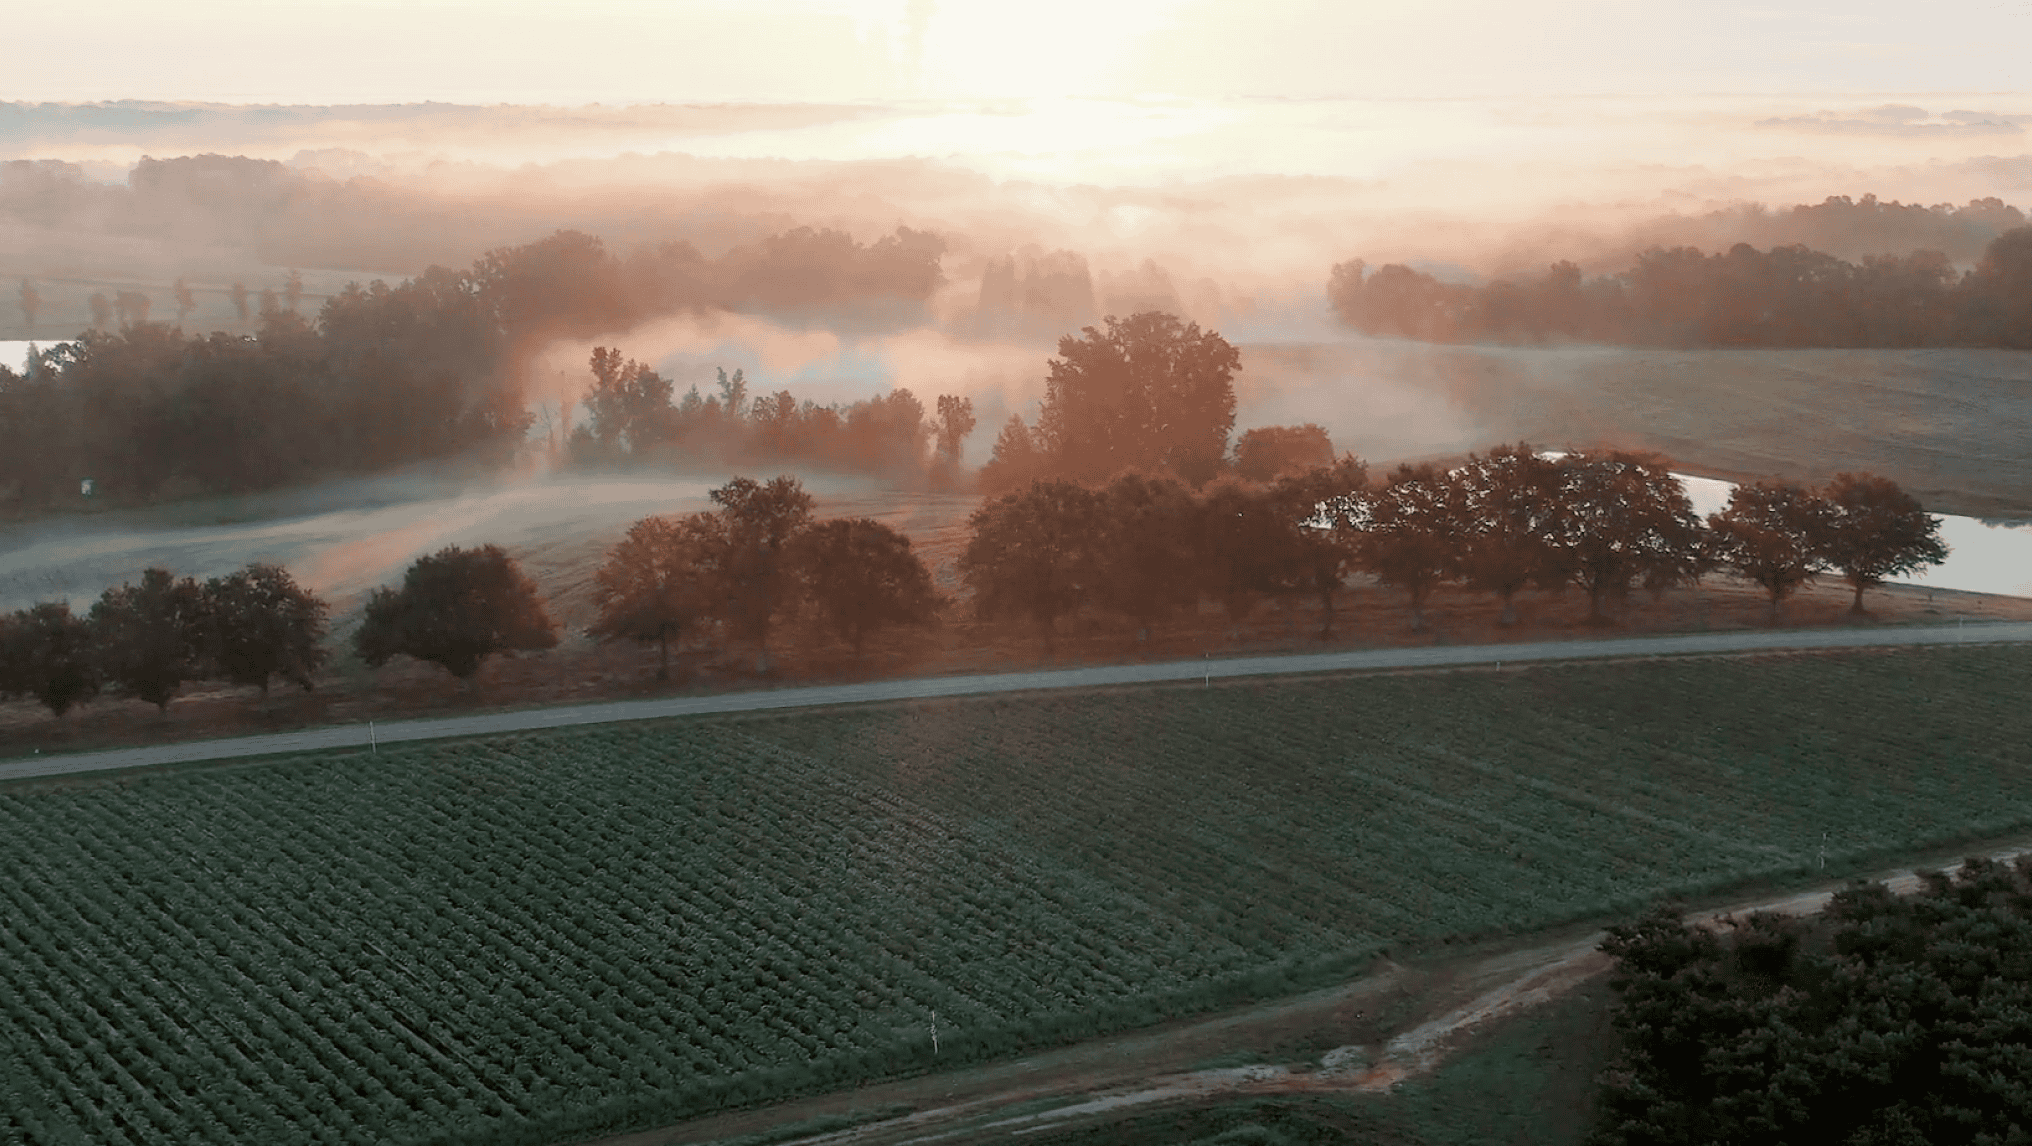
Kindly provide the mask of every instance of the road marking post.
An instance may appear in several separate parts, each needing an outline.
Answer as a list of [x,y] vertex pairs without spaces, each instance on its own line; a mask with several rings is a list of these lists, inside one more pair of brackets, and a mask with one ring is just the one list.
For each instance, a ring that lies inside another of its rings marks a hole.
[[378,755],[378,741],[374,729],[374,722],[370,720],[370,745],[372,746],[373,754]]

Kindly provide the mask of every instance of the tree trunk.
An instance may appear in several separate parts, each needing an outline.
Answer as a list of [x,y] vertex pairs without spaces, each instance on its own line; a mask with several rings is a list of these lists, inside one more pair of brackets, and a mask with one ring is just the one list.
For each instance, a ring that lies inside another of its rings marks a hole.
[[1335,586],[1328,584],[1322,587],[1320,594],[1322,609],[1322,627],[1319,639],[1326,640],[1332,638],[1335,615]]
[[1852,607],[1850,611],[1851,615],[1865,615],[1862,601],[1865,585],[1858,583],[1852,583],[1854,591]]
[[658,681],[668,681],[669,675],[668,632],[664,629],[659,629],[658,637],[659,643],[659,670],[657,676]]
[[1517,615],[1514,600],[1514,593],[1504,593],[1501,598],[1503,606],[1499,621],[1499,626],[1508,627],[1515,625],[1517,621]]

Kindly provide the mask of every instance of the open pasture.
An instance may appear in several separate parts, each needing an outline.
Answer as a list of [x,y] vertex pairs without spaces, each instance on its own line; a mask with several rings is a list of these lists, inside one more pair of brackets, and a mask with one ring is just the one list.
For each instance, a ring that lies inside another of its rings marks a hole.
[[945,702],[763,717],[698,719],[0,788],[0,1059],[0,1142],[207,1143],[547,1142],[1114,1029],[1331,978],[1388,946],[1551,925],[1762,877],[1833,873],[1890,852],[2032,824],[2032,650],[1975,648],[1278,681]]

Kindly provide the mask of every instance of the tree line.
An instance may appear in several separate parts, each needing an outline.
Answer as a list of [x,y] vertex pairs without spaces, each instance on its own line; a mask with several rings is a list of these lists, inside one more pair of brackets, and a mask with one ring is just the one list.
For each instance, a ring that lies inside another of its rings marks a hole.
[[1481,287],[1449,282],[1398,263],[1371,269],[1359,258],[1333,266],[1327,289],[1329,301],[1343,323],[1370,335],[1438,342],[1540,343],[1574,341],[1643,346],[1720,347],[1971,347],[2032,348],[2032,227],[2019,226],[1994,238],[1973,268],[1961,274],[1940,250],[1919,250],[1906,255],[1867,255],[1854,263],[1796,244],[1759,250],[1743,242],[1715,255],[1688,246],[1648,249],[1622,274],[1587,276],[1574,262],[1560,261],[1539,277],[1500,280]]
[[941,394],[929,418],[924,404],[906,387],[844,406],[800,401],[789,391],[750,396],[744,373],[718,371],[718,393],[703,396],[696,385],[675,402],[673,381],[610,348],[598,347],[590,356],[593,380],[583,400],[589,419],[573,428],[567,439],[567,457],[579,464],[648,459],[731,462],[800,460],[823,467],[912,479],[930,476],[936,484],[948,487],[959,483],[964,441],[976,424],[971,398]]
[[[1258,484],[1225,477],[1196,492],[1172,477],[1127,472],[1100,486],[1044,479],[980,505],[958,564],[978,619],[1028,625],[1051,647],[1060,620],[1087,611],[1120,617],[1140,632],[1210,600],[1237,623],[1266,599],[1314,599],[1329,637],[1347,577],[1360,571],[1405,594],[1419,629],[1430,593],[1448,583],[1497,596],[1510,625],[1519,591],[1575,586],[1589,595],[1591,620],[1606,621],[1603,605],[1640,585],[1659,591],[1722,568],[1768,591],[1774,622],[1781,599],[1817,574],[1838,571],[1854,590],[1858,613],[1865,589],[1945,558],[1936,520],[1888,479],[1843,473],[1822,490],[1779,481],[1738,486],[1725,509],[1700,522],[1677,479],[1656,459],[1614,451],[1546,457],[1519,443],[1451,467],[1401,465],[1378,483],[1353,455]],[[887,626],[933,624],[949,606],[908,537],[870,518],[815,520],[810,496],[794,476],[762,482],[740,476],[710,493],[715,510],[636,521],[596,572],[593,639],[657,645],[660,679],[668,676],[671,650],[688,640],[751,648],[766,668],[770,633],[782,617],[802,612],[860,655],[870,635]],[[84,618],[48,602],[0,619],[0,694],[32,695],[59,714],[106,686],[165,708],[183,682],[215,678],[266,689],[277,675],[308,688],[323,659],[326,606],[274,566],[255,565],[202,585],[150,568],[139,585],[109,589]],[[501,548],[448,549],[415,560],[399,585],[374,591],[351,648],[371,668],[404,654],[470,680],[490,654],[554,648],[559,634],[537,589]]]
[[166,708],[185,682],[212,680],[259,688],[264,698],[276,678],[309,689],[329,654],[322,641],[327,632],[328,605],[304,589],[282,567],[257,563],[201,584],[155,567],[144,572],[140,582],[107,589],[84,616],[75,616],[65,602],[43,602],[0,618],[0,697],[31,696],[59,716],[107,689]]
[[515,448],[535,421],[524,401],[521,368],[529,350],[554,337],[590,337],[685,307],[830,305],[871,295],[920,303],[939,282],[940,239],[906,229],[865,247],[843,233],[799,228],[709,261],[685,244],[666,244],[617,258],[592,236],[566,230],[534,243],[490,251],[465,272],[436,267],[399,284],[349,285],[309,320],[271,298],[253,335],[189,335],[164,324],[130,320],[115,330],[93,330],[36,358],[25,375],[0,366],[0,503],[40,510],[91,477],[97,497],[130,502],[213,493],[237,493],[478,450]]
[[1058,478],[996,497],[974,513],[960,567],[980,616],[1027,620],[1048,643],[1059,619],[1090,608],[1126,617],[1141,629],[1209,600],[1238,622],[1265,598],[1309,597],[1319,602],[1323,637],[1332,634],[1337,597],[1349,575],[1361,571],[1406,595],[1416,629],[1424,628],[1423,606],[1434,590],[1448,584],[1495,595],[1503,604],[1502,624],[1515,623],[1514,597],[1525,588],[1578,588],[1589,596],[1591,622],[1606,622],[1605,604],[1640,586],[1663,591],[1722,568],[1767,590],[1774,620],[1784,597],[1819,574],[1837,572],[1853,587],[1858,614],[1865,589],[1945,559],[1937,521],[1888,478],[1844,473],[1820,490],[1781,481],[1737,486],[1726,508],[1701,522],[1682,487],[1660,459],[1618,451],[1542,456],[1520,442],[1445,470],[1431,464],[1400,466],[1377,482],[1353,455],[1260,484],[1222,478],[1196,493],[1175,479],[1127,473],[1098,488]]

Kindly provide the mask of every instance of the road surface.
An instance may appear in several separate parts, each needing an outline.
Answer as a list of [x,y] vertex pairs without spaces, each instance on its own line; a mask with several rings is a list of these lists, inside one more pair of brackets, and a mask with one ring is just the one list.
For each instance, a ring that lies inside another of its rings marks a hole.
[[62,755],[24,757],[0,762],[0,781],[133,767],[367,746],[377,744],[681,716],[991,694],[1280,675],[1745,652],[2032,641],[2032,622],[1988,622],[1937,627],[1805,629],[1505,644],[1398,648],[903,679],[545,708],[365,725],[357,723],[282,733]]

